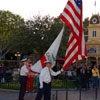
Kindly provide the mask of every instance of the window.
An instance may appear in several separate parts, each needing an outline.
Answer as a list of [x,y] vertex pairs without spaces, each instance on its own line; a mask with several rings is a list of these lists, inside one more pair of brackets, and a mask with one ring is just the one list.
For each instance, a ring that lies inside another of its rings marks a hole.
[[96,31],[93,31],[93,32],[92,36],[95,37],[96,37]]

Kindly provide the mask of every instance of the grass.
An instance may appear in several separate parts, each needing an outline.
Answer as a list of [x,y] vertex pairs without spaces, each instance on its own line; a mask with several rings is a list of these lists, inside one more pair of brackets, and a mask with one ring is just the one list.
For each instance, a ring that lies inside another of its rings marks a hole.
[[[66,80],[53,79],[52,82],[52,88],[75,88],[75,85],[73,81],[69,80],[66,81]],[[20,84],[19,82],[8,82],[10,83],[6,82],[4,83],[0,83],[0,88],[9,89],[15,90],[19,90]],[[33,83],[35,90],[37,87],[37,81],[35,77]]]
[[20,85],[19,82],[14,83],[10,82],[9,83],[5,82],[6,83],[0,83],[0,88],[6,89],[19,90]]
[[74,83],[74,81],[70,80],[65,81],[67,80],[53,80],[52,83],[52,88],[75,88],[76,87]]

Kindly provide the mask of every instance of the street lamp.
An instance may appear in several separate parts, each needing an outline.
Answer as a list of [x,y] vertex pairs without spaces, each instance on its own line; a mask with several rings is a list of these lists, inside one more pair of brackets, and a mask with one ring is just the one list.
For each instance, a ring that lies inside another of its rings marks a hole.
[[20,59],[21,55],[18,51],[16,54],[15,52],[15,57],[16,55],[18,62]]

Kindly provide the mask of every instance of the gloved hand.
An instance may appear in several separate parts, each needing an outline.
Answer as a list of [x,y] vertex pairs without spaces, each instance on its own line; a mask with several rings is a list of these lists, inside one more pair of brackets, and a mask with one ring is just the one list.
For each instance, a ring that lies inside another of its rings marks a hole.
[[39,85],[41,86],[38,88],[42,89],[43,87],[43,85]]
[[61,72],[63,72],[64,71],[62,67]]

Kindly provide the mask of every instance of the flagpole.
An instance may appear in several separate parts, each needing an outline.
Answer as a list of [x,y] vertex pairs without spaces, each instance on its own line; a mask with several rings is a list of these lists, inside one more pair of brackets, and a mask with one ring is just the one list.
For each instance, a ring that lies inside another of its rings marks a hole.
[[95,1],[95,15],[96,13],[96,0]]

